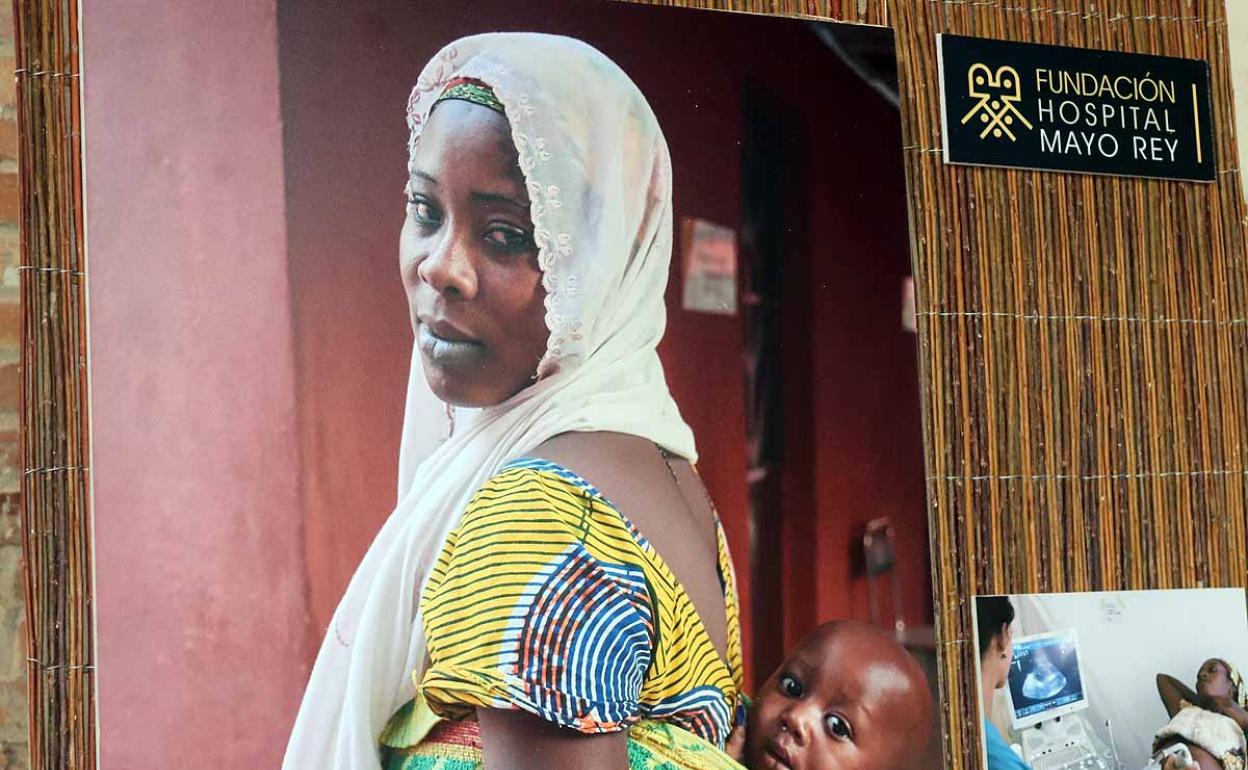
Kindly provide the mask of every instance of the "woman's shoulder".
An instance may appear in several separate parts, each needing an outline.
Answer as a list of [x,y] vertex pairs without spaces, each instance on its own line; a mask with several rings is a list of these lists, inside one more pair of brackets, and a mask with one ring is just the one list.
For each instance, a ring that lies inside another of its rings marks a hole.
[[653,481],[661,483],[666,479],[665,473],[659,473],[663,466],[655,462],[660,455],[656,445],[649,440],[638,436],[604,431],[589,432],[569,432],[552,437],[529,451],[529,457],[576,471],[577,476],[593,480],[598,487],[609,488],[623,479],[633,483],[653,475]]
[[484,483],[471,498],[460,522],[448,539],[448,548],[476,550],[533,541],[552,548],[560,548],[576,543],[589,547],[592,553],[609,552],[617,558],[625,558],[621,552],[628,552],[627,561],[638,561],[640,549],[627,522],[591,481],[564,465],[544,458],[525,456],[508,462]]
[[494,515],[539,515],[552,513],[578,517],[587,506],[605,508],[620,518],[623,510],[604,488],[626,493],[648,485],[647,473],[656,477],[652,480],[662,485],[667,479],[656,474],[654,444],[637,437],[605,432],[582,432],[559,435],[544,442],[505,464],[477,490],[469,504],[466,516],[479,516],[484,511]]
[[574,564],[589,569],[606,565],[639,580],[647,573],[648,562],[645,551],[619,513],[588,482],[561,465],[541,458],[523,457],[507,462],[474,493],[458,525],[449,533],[426,585],[422,605],[431,610],[439,596],[453,595],[462,598],[479,593],[486,583],[508,602],[532,602],[534,586]]
[[585,507],[595,504],[609,504],[598,489],[587,479],[564,465],[544,458],[525,456],[508,461],[476,491],[469,502],[466,515],[471,516],[486,513],[492,515],[522,515],[527,517],[543,514],[560,513],[579,519]]
[[[686,514],[679,497],[673,494],[673,467],[677,466],[682,471],[688,470],[688,463],[678,458],[665,459],[666,455],[650,440],[637,436],[608,432],[573,432],[556,436],[529,451],[530,456],[566,469],[571,474],[612,504],[619,513],[641,531],[658,536],[659,541],[665,540],[664,531],[670,522]],[[690,483],[700,483],[691,475]]]

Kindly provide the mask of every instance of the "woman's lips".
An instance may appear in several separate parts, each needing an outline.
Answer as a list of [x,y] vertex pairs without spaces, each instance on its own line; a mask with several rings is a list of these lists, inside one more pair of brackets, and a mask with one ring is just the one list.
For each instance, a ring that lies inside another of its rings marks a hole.
[[418,345],[423,354],[430,360],[436,363],[449,365],[470,363],[480,359],[485,350],[483,343],[469,337],[461,331],[444,323],[436,322],[421,322],[418,331]]
[[422,325],[429,328],[432,333],[440,339],[452,342],[476,342],[475,338],[455,325],[444,320],[426,317],[418,317],[418,322]]

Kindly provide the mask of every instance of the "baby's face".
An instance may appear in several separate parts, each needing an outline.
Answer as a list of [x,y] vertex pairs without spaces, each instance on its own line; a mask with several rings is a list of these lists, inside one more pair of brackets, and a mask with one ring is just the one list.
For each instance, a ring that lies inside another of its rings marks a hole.
[[1211,659],[1203,663],[1197,674],[1196,692],[1200,695],[1206,697],[1230,697],[1233,687],[1227,667],[1221,660]]
[[[880,655],[880,637],[852,628],[815,635],[804,642],[765,683],[752,709],[747,734],[747,760],[751,770],[852,770],[883,770],[897,765],[904,746],[912,746],[914,716],[905,711],[915,706],[913,676],[888,655]],[[926,690],[919,700],[921,710],[927,708]]]

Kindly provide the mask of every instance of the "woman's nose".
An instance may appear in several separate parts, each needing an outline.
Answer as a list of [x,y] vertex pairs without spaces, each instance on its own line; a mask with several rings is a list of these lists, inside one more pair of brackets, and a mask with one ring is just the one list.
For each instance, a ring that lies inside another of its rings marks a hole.
[[417,265],[417,276],[440,294],[454,295],[467,299],[473,298],[477,290],[477,276],[470,252],[463,238],[458,236],[449,227],[443,229],[436,242],[432,244],[429,253]]

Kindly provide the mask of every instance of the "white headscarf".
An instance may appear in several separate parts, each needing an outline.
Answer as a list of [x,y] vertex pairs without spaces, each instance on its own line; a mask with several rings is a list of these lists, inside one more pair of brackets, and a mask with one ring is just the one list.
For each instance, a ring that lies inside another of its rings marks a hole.
[[414,355],[399,472],[399,502],[363,559],[335,613],[318,656],[285,756],[284,770],[376,768],[379,732],[398,707],[413,697],[412,674],[424,667],[425,645],[418,609],[419,593],[447,535],[458,522],[472,494],[504,464],[557,434],[573,431],[613,431],[645,437],[676,454],[696,460],[693,438],[669,393],[656,350],[665,326],[664,294],[672,249],[671,170],[667,145],[646,99],[621,69],[594,48],[574,39],[540,34],[487,34],[462,39],[445,47],[424,69],[407,104],[412,154],[434,102],[451,78],[468,77],[487,83],[504,106],[527,185],[546,296],[546,323],[551,332],[537,381],[503,403],[483,409],[420,463],[421,435],[438,431],[418,358]]

